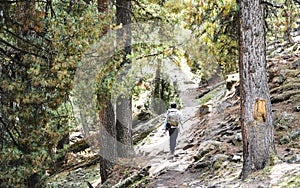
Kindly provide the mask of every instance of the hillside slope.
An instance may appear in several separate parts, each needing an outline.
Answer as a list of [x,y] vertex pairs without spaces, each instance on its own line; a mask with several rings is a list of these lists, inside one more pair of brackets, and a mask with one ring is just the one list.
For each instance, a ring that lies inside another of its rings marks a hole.
[[[277,154],[274,158],[274,165],[251,175],[247,180],[243,181],[239,178],[242,167],[242,141],[239,110],[240,109],[238,83],[234,85],[230,91],[226,90],[225,84],[220,79],[216,79],[205,87],[199,87],[191,77],[180,73],[179,68],[171,72],[176,74],[180,90],[180,96],[183,102],[183,111],[185,122],[179,136],[175,159],[168,159],[169,147],[167,134],[163,135],[162,126],[164,115],[158,116],[147,122],[141,122],[146,127],[151,124],[151,130],[146,137],[135,146],[136,156],[130,159],[121,159],[115,167],[109,180],[106,184],[100,185],[98,162],[88,163],[89,165],[78,165],[55,176],[49,185],[60,185],[57,187],[87,187],[87,182],[91,183],[93,187],[147,187],[152,188],[177,187],[202,188],[215,187],[250,188],[259,187],[263,188],[300,187],[300,68],[300,60],[298,54],[284,55],[268,59],[268,72],[273,112],[273,119],[275,130],[275,141]],[[73,159],[78,161],[79,157],[85,159],[93,154],[87,150],[74,155]]]
[[[268,167],[261,171],[252,174],[246,181],[242,181],[238,178],[242,168],[242,142],[241,129],[239,121],[239,107],[238,85],[235,85],[231,91],[226,90],[223,83],[218,88],[213,85],[201,89],[190,84],[181,94],[184,104],[182,111],[185,116],[186,121],[179,137],[175,160],[168,160],[168,135],[162,135],[161,127],[149,134],[147,138],[137,146],[139,151],[143,151],[145,160],[143,165],[150,166],[148,174],[138,183],[127,185],[129,187],[212,187],[300,187],[300,148],[299,144],[300,132],[300,64],[297,55],[288,55],[275,58],[269,59],[268,64],[270,87],[273,111],[273,118],[275,130],[275,142],[278,155],[274,157],[274,166]],[[210,88],[214,88],[199,100],[205,101],[209,100],[205,105],[199,106],[195,105],[195,98]]]

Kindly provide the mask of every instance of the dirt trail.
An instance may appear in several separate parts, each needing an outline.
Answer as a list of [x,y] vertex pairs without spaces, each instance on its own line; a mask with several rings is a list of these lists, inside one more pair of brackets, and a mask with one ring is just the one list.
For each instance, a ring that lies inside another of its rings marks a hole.
[[[147,187],[155,188],[178,187],[200,188],[209,187],[237,187],[241,188],[262,187],[278,188],[285,187],[299,187],[300,183],[300,164],[292,164],[287,162],[285,155],[289,156],[298,157],[298,148],[291,145],[277,145],[282,151],[288,149],[289,153],[285,152],[280,152],[280,157],[285,157],[274,161],[275,165],[254,173],[250,178],[245,181],[238,178],[242,168],[242,143],[232,144],[232,140],[231,134],[238,138],[240,129],[239,124],[239,97],[231,97],[233,93],[227,93],[226,97],[220,93],[220,97],[214,96],[215,100],[209,101],[212,105],[212,112],[207,115],[208,119],[205,126],[211,131],[206,133],[206,137],[200,138],[207,140],[221,140],[228,156],[241,157],[240,161],[235,161],[227,160],[218,170],[214,170],[202,172],[203,176],[198,173],[192,173],[187,169],[193,162],[194,153],[193,149],[183,150],[184,146],[188,146],[194,130],[191,129],[199,124],[199,120],[194,117],[199,105],[195,98],[199,93],[197,89],[199,87],[195,83],[190,73],[185,74],[176,69],[169,72],[177,76],[172,78],[177,79],[183,106],[182,111],[185,119],[191,118],[184,125],[179,137],[176,152],[177,156],[175,161],[169,160],[167,158],[169,150],[168,135],[162,136],[162,127],[154,131],[147,140],[147,144],[142,145],[140,149],[146,151],[147,164],[151,166],[150,172],[151,182]],[[291,102],[284,102],[273,105],[275,111],[284,113],[287,111],[292,111]],[[223,125],[230,128],[228,136],[220,137],[221,129]],[[299,128],[295,125],[300,121],[295,121],[294,129]],[[275,119],[283,115],[278,112],[278,117],[274,116]],[[297,118],[298,114],[294,113],[293,117]],[[213,153],[214,156],[223,153]],[[273,96],[279,95],[273,92]],[[216,83],[211,84],[216,86]],[[192,142],[191,146],[195,145]],[[296,140],[293,144],[297,143]],[[286,68],[281,69],[286,70]]]
[[[163,128],[162,126],[152,132],[143,144],[137,147],[140,151],[144,152],[144,156],[147,162],[151,167],[149,171],[150,172],[151,182],[147,187],[150,188],[171,188],[176,187],[183,188],[187,187],[192,188],[205,188],[197,173],[193,173],[189,172],[188,168],[193,162],[195,154],[192,149],[184,150],[184,146],[192,145],[191,140],[193,132],[192,128],[199,123],[199,119],[195,115],[199,107],[199,105],[195,98],[198,94],[198,85],[194,83],[192,77],[185,75],[187,74],[180,73],[180,70],[175,68],[172,72],[176,75],[180,92],[180,96],[183,103],[183,107],[181,110],[183,114],[183,118],[186,120],[180,132],[175,153],[175,160],[168,159],[169,149],[169,137],[167,134],[163,135]],[[237,164],[231,168],[236,168],[238,169],[222,179],[216,179],[210,182],[213,185],[219,185],[216,187],[238,187],[243,188],[264,186],[277,188],[287,186],[285,185],[281,185],[280,181],[288,174],[292,173],[298,176],[300,166],[283,163],[274,165],[269,175],[264,179],[260,179],[250,182],[244,182],[237,178],[241,169],[241,164]],[[215,113],[209,115],[211,120],[210,122],[210,126],[216,125],[225,119],[225,113],[219,114],[214,118]],[[210,102],[214,105],[218,102],[219,98],[215,96],[216,98]],[[231,108],[227,114],[232,110]]]
[[198,86],[193,79],[192,75],[176,67],[172,67],[172,73],[176,75],[170,78],[172,79],[176,79],[181,99],[183,103],[183,108],[181,109],[183,116],[184,123],[181,129],[178,137],[175,155],[175,159],[169,159],[169,134],[163,134],[163,124],[156,130],[155,130],[150,134],[151,136],[146,139],[147,141],[137,147],[140,152],[144,153],[147,160],[147,165],[152,165],[149,171],[151,177],[156,180],[151,183],[150,187],[186,187],[185,182],[192,182],[193,178],[189,175],[183,176],[183,174],[191,163],[194,161],[192,160],[194,153],[191,153],[191,151],[183,150],[183,147],[189,144],[191,135],[191,131],[190,130],[194,124],[198,121],[195,115],[199,105],[195,98],[197,94],[197,90]]

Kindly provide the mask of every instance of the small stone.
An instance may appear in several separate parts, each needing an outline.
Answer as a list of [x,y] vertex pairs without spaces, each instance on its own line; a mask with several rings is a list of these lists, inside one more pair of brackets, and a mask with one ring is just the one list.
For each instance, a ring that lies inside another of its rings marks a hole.
[[300,129],[299,129],[297,130],[296,130],[290,133],[290,135],[291,139],[295,139],[299,137],[300,135]]
[[240,162],[242,158],[240,157],[242,156],[234,155],[231,160],[231,161],[236,162]]
[[286,161],[289,163],[293,163],[291,164],[298,163],[300,160],[300,154],[297,154],[291,157],[291,158]]
[[200,115],[198,116],[203,116],[209,113],[210,111],[210,109],[208,105],[202,105],[199,109],[198,114]]
[[[298,106],[295,106],[294,110],[297,112],[300,112],[300,104],[296,105]],[[299,73],[299,75],[300,75],[300,74]]]
[[235,139],[240,142],[241,140],[242,142],[242,133],[238,133],[235,135]]
[[282,145],[287,144],[290,142],[290,137],[288,136],[284,136],[284,137],[280,139],[279,143]]
[[296,60],[294,63],[293,61],[293,65],[292,63],[294,69],[297,69],[300,65],[300,59]]
[[272,82],[278,84],[279,85],[283,84],[286,79],[282,74],[277,77],[273,78]]
[[279,131],[287,131],[288,129],[288,127],[284,125],[279,125],[276,129]]

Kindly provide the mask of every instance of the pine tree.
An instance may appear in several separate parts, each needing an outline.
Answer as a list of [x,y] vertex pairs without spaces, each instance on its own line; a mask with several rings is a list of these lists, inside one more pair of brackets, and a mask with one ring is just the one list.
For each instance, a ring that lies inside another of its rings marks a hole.
[[243,168],[241,176],[244,180],[251,172],[262,169],[271,163],[271,158],[275,151],[274,140],[274,129],[272,123],[272,114],[269,89],[268,84],[266,65],[265,23],[264,18],[265,9],[260,0],[240,0],[240,22],[239,29],[240,33],[239,44],[239,66],[240,76],[241,98],[241,118],[243,141]]

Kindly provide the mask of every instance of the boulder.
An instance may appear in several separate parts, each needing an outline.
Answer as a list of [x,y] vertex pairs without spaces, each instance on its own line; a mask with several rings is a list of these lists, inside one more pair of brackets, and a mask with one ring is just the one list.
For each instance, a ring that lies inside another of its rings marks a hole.
[[211,140],[207,140],[209,141],[205,141],[200,144],[197,150],[197,153],[195,157],[196,160],[201,158],[202,157],[206,154],[213,150],[217,149],[222,143],[222,142]]
[[242,141],[242,134],[241,133],[237,133],[230,141],[230,143],[234,144],[236,146],[241,145]]
[[220,167],[222,164],[224,162],[230,157],[224,154],[217,154],[213,156],[211,162],[212,166],[215,167]]
[[205,115],[211,112],[211,109],[209,105],[203,104],[205,105],[201,105],[198,111],[198,116],[200,117]]

